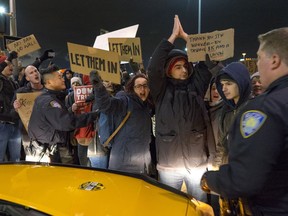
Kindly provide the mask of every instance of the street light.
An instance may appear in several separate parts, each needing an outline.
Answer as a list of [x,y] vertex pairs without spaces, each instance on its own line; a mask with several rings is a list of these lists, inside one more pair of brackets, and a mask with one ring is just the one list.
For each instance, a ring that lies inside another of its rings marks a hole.
[[0,14],[2,14],[6,13],[6,9],[2,6],[0,6]]
[[4,7],[0,6],[0,36],[5,33],[6,27],[6,16],[5,18],[6,11]]
[[5,8],[4,7],[0,7],[0,14],[3,14],[9,16],[10,20],[10,36],[17,36],[17,32],[16,17],[16,9],[15,0],[10,0],[9,3],[10,11],[11,12],[7,13]]

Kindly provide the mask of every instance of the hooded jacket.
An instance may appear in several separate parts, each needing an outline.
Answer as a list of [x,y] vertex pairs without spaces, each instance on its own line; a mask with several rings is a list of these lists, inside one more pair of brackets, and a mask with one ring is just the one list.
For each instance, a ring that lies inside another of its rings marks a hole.
[[213,147],[209,147],[207,135],[208,133],[213,136],[211,128],[207,130],[208,117],[204,102],[204,96],[209,84],[212,75],[204,63],[196,64],[194,69],[191,63],[188,68],[189,78],[185,80],[177,80],[167,75],[167,67],[171,59],[177,56],[183,57],[187,59],[187,54],[183,51],[175,49],[174,45],[163,39],[154,52],[149,64],[148,69],[150,92],[153,98],[155,105],[155,110],[156,128],[155,126],[156,137],[157,159],[158,159],[157,170],[175,170],[184,169],[188,170],[205,163],[208,157],[212,152]]
[[[219,141],[216,145],[216,157],[215,159],[217,163],[213,165],[220,165],[227,162],[228,148],[227,144],[227,140],[228,136],[227,135],[236,115],[242,106],[244,106],[248,100],[250,96],[251,90],[251,84],[250,75],[248,70],[244,64],[237,62],[233,62],[222,69],[216,77],[215,79],[216,87],[218,91],[224,102],[220,116],[219,121]],[[223,93],[222,86],[220,81],[222,76],[228,76],[232,81],[236,83],[239,89],[239,99],[237,104],[234,103],[234,100],[228,100]]]

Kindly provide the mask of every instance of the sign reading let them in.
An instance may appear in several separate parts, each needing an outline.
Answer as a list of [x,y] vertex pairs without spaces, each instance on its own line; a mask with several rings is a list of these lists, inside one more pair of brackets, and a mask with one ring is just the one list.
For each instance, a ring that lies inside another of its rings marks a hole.
[[103,80],[107,81],[111,81],[112,83],[119,84],[121,79],[120,72],[120,66],[119,57],[117,53],[85,46],[71,43],[67,42],[71,70],[76,72],[85,74],[89,75],[92,70],[97,70]]
[[140,38],[108,38],[109,44],[109,50],[118,53],[121,61],[125,61],[129,62],[130,58],[134,59],[133,60],[133,62],[142,63],[142,58],[141,45]]

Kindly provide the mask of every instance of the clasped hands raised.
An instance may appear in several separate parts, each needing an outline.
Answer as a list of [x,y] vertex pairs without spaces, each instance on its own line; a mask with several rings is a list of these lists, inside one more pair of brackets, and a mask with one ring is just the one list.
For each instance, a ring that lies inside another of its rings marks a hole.
[[175,15],[174,20],[174,24],[173,28],[172,33],[168,40],[170,43],[174,43],[175,39],[180,38],[184,39],[186,42],[188,39],[188,35],[183,29],[180,21],[178,15]]

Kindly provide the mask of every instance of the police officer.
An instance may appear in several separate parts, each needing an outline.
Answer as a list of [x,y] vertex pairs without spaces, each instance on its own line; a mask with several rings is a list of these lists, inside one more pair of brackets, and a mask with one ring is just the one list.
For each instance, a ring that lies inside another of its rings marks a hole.
[[[28,126],[28,133],[31,139],[37,142],[40,146],[44,147],[42,152],[46,152],[47,148],[50,152],[50,156],[51,162],[61,162],[57,148],[57,144],[61,144],[65,143],[69,131],[71,131],[77,128],[83,127],[94,121],[97,116],[96,112],[85,113],[80,115],[75,115],[71,112],[68,111],[65,105],[65,97],[66,95],[65,90],[66,88],[63,76],[58,70],[58,66],[52,65],[42,72],[42,78],[44,85],[43,94],[36,98]],[[73,104],[72,106],[77,106],[77,104]],[[74,108],[74,110],[78,107]]]
[[207,191],[212,190],[226,198],[236,198],[240,197],[244,201],[244,209],[254,215],[288,215],[288,118],[287,120],[288,106],[288,27],[273,30],[258,37],[260,44],[258,51],[258,60],[257,64],[263,86],[266,90],[264,93],[250,100],[246,106],[241,110],[232,126],[229,138],[229,163],[221,166],[219,171],[207,171],[202,178],[201,184],[203,189]]

